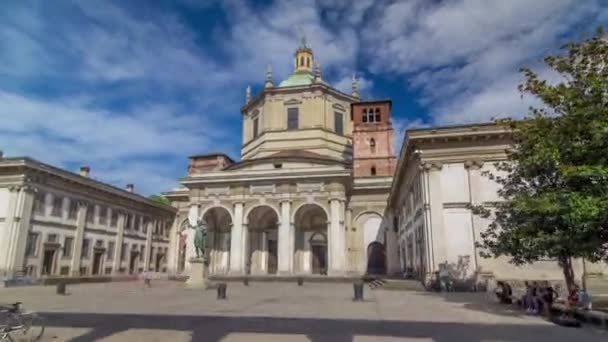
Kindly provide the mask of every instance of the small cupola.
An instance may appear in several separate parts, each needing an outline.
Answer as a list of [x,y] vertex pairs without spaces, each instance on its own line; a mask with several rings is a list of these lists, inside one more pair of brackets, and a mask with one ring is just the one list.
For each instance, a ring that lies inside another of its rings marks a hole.
[[314,66],[314,58],[312,49],[308,46],[306,41],[306,37],[303,33],[300,39],[300,44],[298,48],[295,53],[295,61],[294,59],[295,72],[297,73],[301,72],[312,73]]

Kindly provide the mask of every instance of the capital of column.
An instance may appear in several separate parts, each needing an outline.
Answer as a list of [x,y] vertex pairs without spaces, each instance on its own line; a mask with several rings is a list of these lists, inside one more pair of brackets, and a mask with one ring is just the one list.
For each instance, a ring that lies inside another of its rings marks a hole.
[[22,186],[23,185],[12,185],[14,186],[9,186],[8,188],[9,192],[17,192],[21,190]]
[[420,170],[431,171],[438,171],[442,169],[443,164],[441,162],[435,161],[431,161],[433,162],[425,162],[420,165]]
[[466,160],[464,163],[465,168],[468,169],[473,170],[477,170],[481,168],[483,166],[484,162],[481,160]]

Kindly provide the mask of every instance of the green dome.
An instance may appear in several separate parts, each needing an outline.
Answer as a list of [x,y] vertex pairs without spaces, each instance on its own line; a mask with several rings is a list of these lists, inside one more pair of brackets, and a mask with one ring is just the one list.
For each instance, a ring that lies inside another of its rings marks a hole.
[[282,81],[279,85],[279,87],[283,87],[298,86],[309,85],[313,84],[314,79],[314,75],[313,75],[309,73],[292,73],[286,80]]

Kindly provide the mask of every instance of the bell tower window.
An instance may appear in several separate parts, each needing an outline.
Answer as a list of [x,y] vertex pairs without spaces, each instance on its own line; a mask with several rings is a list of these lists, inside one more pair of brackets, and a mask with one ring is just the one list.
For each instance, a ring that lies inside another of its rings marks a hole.
[[379,108],[376,108],[375,111],[375,122],[380,122],[381,120],[381,116]]

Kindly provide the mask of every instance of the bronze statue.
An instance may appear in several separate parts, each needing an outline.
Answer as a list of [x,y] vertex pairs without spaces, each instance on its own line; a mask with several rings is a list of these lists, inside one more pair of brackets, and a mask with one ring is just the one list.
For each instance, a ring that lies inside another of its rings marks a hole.
[[207,227],[206,223],[202,220],[198,220],[196,226],[193,227],[195,230],[194,246],[195,246],[196,257],[199,258],[202,256],[205,256],[206,250],[205,252],[206,247]]

